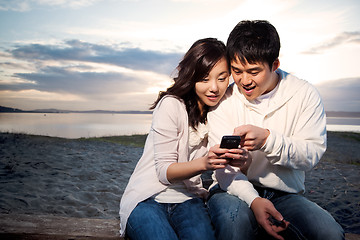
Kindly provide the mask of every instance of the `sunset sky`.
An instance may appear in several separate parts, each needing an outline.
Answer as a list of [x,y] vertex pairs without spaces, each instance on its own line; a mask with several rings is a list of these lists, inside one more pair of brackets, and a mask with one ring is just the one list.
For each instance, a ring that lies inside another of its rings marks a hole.
[[203,37],[214,37],[226,42],[228,34],[239,21],[246,19],[264,19],[270,21],[277,29],[281,38],[280,68],[312,83],[318,88],[324,100],[326,110],[337,111],[360,111],[360,1],[356,0],[202,0],[121,0],[0,0],[0,105],[27,110],[50,108],[73,110],[147,110],[156,97],[159,90],[165,90],[171,83],[171,76],[181,58],[193,42]]

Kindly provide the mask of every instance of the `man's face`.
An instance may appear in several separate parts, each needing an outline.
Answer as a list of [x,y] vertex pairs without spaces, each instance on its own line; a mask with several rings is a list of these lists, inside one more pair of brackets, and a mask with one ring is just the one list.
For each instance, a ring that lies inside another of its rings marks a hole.
[[237,61],[231,61],[231,71],[234,81],[238,87],[241,93],[245,96],[247,100],[251,101],[264,94],[269,92],[275,88],[277,84],[278,80],[278,76],[274,71],[278,68],[279,64],[279,60],[275,60],[271,70],[267,63],[260,63],[250,64],[247,62],[243,65],[237,58]]

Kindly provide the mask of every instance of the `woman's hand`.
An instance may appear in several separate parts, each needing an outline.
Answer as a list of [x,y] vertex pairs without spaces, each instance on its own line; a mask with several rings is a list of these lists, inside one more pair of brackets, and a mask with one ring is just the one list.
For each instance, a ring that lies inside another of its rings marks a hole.
[[219,145],[215,145],[217,146],[211,147],[207,155],[203,157],[195,159],[191,161],[187,162],[178,162],[170,164],[167,170],[167,178],[169,182],[171,182],[188,179],[199,174],[208,170],[214,170],[224,168],[228,164],[229,160],[224,158],[225,157],[225,153],[229,151],[228,149],[223,149],[219,148]]
[[226,153],[230,151],[229,150],[220,148],[219,145],[219,144],[210,148],[208,153],[207,156],[204,157],[203,161],[205,169],[206,170],[214,170],[224,168],[229,162],[229,161],[226,157]]

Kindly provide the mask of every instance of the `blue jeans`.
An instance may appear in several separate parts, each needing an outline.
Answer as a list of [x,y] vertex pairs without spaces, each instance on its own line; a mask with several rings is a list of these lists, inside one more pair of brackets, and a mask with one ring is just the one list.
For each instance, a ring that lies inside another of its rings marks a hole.
[[195,240],[193,239],[215,240],[214,232],[206,206],[201,198],[194,198],[179,204],[161,203],[157,202],[151,198],[139,203],[129,216],[126,228],[126,236],[134,240],[138,239],[161,240],[184,239]]
[[[267,198],[273,203],[275,207],[290,224],[288,228],[280,234],[286,239],[311,240],[337,240],[344,239],[344,232],[342,228],[327,211],[307,199],[303,195],[282,193],[278,191],[268,190],[258,194],[262,197]],[[246,240],[255,239],[274,239],[268,234],[261,228],[260,228],[252,211],[245,202],[234,196],[222,191],[217,184],[210,191],[211,196],[207,203],[211,219],[215,228],[215,234],[218,239],[242,239]]]

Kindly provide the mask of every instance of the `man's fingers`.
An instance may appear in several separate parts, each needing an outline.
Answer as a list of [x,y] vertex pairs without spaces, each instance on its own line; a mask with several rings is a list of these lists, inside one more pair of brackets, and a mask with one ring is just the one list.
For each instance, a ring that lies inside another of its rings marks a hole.
[[267,222],[264,224],[262,226],[267,233],[275,238],[280,240],[284,240],[285,239],[274,230],[272,225],[271,224],[269,220],[268,222]]
[[284,240],[284,238],[276,232],[272,230],[273,231],[267,233],[277,239],[282,240]]

